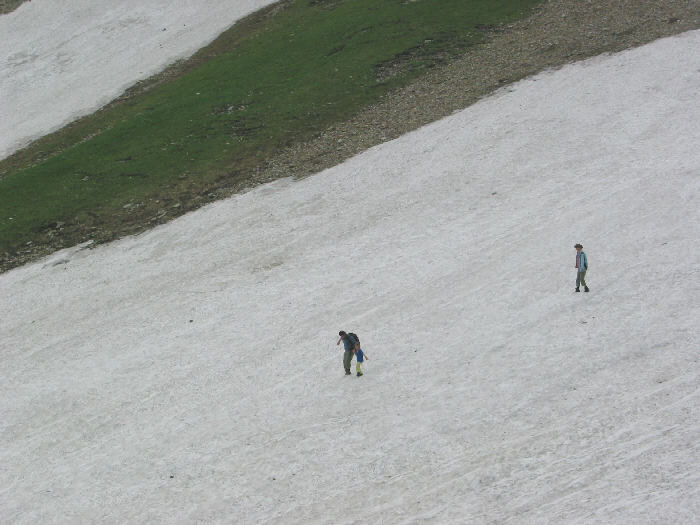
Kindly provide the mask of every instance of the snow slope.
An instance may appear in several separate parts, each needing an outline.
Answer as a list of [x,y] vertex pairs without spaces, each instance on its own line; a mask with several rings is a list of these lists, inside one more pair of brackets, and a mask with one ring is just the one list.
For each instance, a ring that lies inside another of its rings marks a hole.
[[[700,522],[699,266],[695,244],[700,236],[700,32],[696,31],[612,56],[600,57],[527,79],[463,111],[301,181],[279,181],[214,204],[144,234],[94,249],[75,248],[0,276],[0,441],[0,515],[5,523],[369,523],[696,523]],[[336,333],[341,329],[357,332],[369,357],[363,378],[344,377]],[[589,294],[574,294],[574,242],[582,242],[590,260]]]
[[73,0],[69,1],[35,0],[22,4],[16,11],[0,17],[0,148],[0,160],[37,138],[60,128],[79,117],[90,113],[112,100],[136,82],[157,73],[176,60],[189,56],[212,40],[242,17],[273,2],[275,0],[220,0],[204,3],[194,0],[150,0],[146,2],[134,0]]

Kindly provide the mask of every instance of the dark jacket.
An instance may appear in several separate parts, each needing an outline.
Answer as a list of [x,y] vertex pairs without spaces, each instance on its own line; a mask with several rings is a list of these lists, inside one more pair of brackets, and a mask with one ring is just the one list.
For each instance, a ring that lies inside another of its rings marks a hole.
[[342,340],[344,345],[344,349],[347,351],[352,351],[355,347],[355,345],[359,342],[352,334],[348,334],[342,338]]

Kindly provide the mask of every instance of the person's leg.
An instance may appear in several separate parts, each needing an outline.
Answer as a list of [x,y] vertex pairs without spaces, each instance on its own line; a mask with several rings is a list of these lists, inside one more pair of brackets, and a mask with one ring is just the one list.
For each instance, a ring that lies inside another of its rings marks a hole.
[[351,363],[353,354],[351,350],[346,350],[344,354],[343,362],[346,375],[350,375],[351,373]]
[[579,272],[580,282],[584,287],[584,291],[588,291],[588,288],[585,279],[586,271],[581,271],[583,272]]
[[358,361],[356,365],[356,370],[357,376],[359,376],[363,375],[363,373],[361,369],[361,366],[362,362]]

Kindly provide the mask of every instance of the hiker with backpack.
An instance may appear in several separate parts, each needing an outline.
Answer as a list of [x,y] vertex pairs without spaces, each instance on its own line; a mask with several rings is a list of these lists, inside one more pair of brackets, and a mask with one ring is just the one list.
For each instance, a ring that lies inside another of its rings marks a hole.
[[586,283],[585,278],[588,266],[587,256],[582,250],[583,246],[578,243],[574,246],[577,251],[576,260],[577,275],[575,292],[580,292],[580,285],[583,284],[584,288],[584,292],[589,292],[589,289]]
[[357,335],[353,333],[347,333],[344,331],[340,331],[339,334],[340,337],[336,344],[339,345],[342,340],[344,347],[343,363],[345,371],[345,375],[351,375],[351,364],[353,355],[357,355],[358,360],[357,367],[357,377],[362,375],[360,364],[364,361],[364,354],[361,349],[359,339]]

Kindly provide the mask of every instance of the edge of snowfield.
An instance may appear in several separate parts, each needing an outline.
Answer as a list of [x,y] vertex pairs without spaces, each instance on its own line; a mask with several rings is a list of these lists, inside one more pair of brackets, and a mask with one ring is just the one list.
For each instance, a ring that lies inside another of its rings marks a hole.
[[[599,57],[525,80],[459,113],[366,152],[336,167],[300,181],[279,181],[211,205],[141,235],[90,250],[77,248],[0,275],[1,366],[0,407],[0,514],[6,523],[693,523],[700,519],[699,267],[695,244],[700,236],[700,30],[611,56]],[[358,333],[369,356],[364,378],[344,377],[335,335],[340,328]],[[573,293],[574,242],[582,242],[591,262],[588,294]]]
[[202,9],[202,3],[194,0],[179,0],[175,9],[170,1],[160,0],[139,1],[135,0],[73,0],[69,1],[34,0],[23,4],[14,12],[0,16],[0,97],[0,159],[6,157],[30,142],[98,109],[115,98],[136,82],[161,71],[176,60],[188,57],[211,41],[239,19],[270,4],[275,0],[219,0],[207,3],[206,9]]

